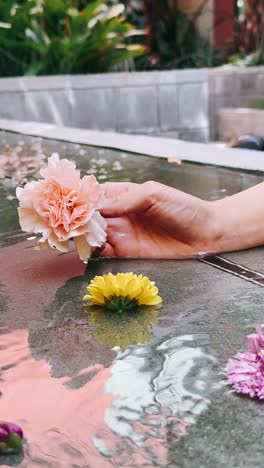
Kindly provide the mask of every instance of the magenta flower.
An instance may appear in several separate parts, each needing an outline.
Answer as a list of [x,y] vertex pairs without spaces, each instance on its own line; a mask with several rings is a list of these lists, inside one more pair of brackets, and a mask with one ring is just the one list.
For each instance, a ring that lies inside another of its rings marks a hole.
[[257,327],[256,331],[257,332],[248,336],[248,352],[238,353],[228,361],[226,375],[227,375],[228,383],[232,385],[235,390],[240,393],[249,395],[251,397],[257,397],[264,400],[264,336],[261,327]]
[[12,452],[19,452],[22,450],[23,432],[21,428],[17,425],[12,423],[6,422],[0,422],[0,454],[6,454]]
[[258,326],[256,329],[256,333],[254,333],[248,336],[248,347],[249,351],[258,355],[260,359],[264,361],[264,335],[262,331],[263,324],[262,326]]

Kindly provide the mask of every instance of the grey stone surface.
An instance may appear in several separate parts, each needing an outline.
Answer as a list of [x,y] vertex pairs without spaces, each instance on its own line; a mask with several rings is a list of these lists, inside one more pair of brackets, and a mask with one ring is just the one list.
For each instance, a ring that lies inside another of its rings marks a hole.
[[207,70],[191,70],[179,70],[163,71],[141,72],[133,72],[113,73],[101,74],[79,75],[73,75],[30,77],[8,78],[2,78],[0,82],[1,84],[1,91],[9,91],[14,92],[28,90],[33,90],[62,89],[68,88],[77,89],[79,88],[84,89],[89,88],[93,89],[109,87],[120,87],[143,86],[163,84],[186,83],[204,82],[207,78]]
[[264,73],[262,72],[257,75],[256,84],[256,90],[261,97],[263,97],[264,93]]
[[[75,251],[62,255],[55,251],[32,251],[36,241],[18,232],[16,205],[6,195],[14,193],[15,187],[0,178],[0,196],[1,265],[0,301],[1,383],[0,413],[4,420],[11,416],[21,423],[30,442],[23,455],[21,466],[117,466],[137,466],[183,468],[262,468],[264,451],[262,440],[263,404],[231,392],[225,381],[224,372],[227,360],[239,351],[246,350],[246,335],[254,331],[255,326],[263,322],[264,289],[196,260],[92,259],[86,267],[79,261]],[[91,163],[98,158],[105,160],[97,169],[99,176],[103,168],[108,180],[133,180],[140,183],[151,173],[160,181],[208,199],[220,198],[255,184],[263,176],[201,165],[184,164],[179,166],[157,159],[127,154],[57,141],[34,139],[21,135],[1,133],[1,155],[7,143],[21,157],[31,155],[36,173],[42,162],[33,151],[49,154],[55,150],[75,161],[84,174]],[[86,286],[95,275],[128,271],[149,276],[157,285],[163,299],[162,308],[118,317],[102,311],[93,318],[82,309],[82,298]],[[242,252],[225,255],[242,265],[264,271],[263,248]],[[23,167],[25,176],[30,176],[32,165],[16,159],[12,172],[15,181]],[[123,166],[116,173],[113,168],[116,160]],[[52,131],[59,133],[59,127],[51,126]],[[146,138],[145,143],[161,140]],[[120,350],[121,337],[125,348]],[[123,235],[119,241],[127,242]],[[9,460],[5,465],[16,464]],[[79,130],[79,136],[86,132]]]
[[159,136],[164,138],[177,139],[185,141],[200,143],[204,143],[208,142],[209,136],[209,132],[207,128],[202,128],[200,129],[195,129],[177,130],[163,131],[157,132],[156,131],[154,136]]
[[107,148],[115,148],[120,150],[162,158],[169,158],[173,157],[187,161],[226,167],[237,168],[255,171],[264,171],[264,155],[258,151],[233,149],[228,148],[221,144],[210,144],[194,143],[175,139],[150,136],[136,135],[128,135],[120,133],[108,132],[101,132],[68,127],[60,127],[56,125],[30,122],[22,122],[10,120],[0,120],[0,129],[4,130],[8,130],[26,135],[41,136],[45,138],[50,138],[62,141],[66,141]]
[[11,94],[1,92],[0,95],[0,113],[2,118],[5,119],[15,119],[23,121],[25,116],[25,101],[24,96],[17,92],[15,92]]
[[209,139],[209,131],[207,127],[203,127],[205,128],[196,129],[192,128],[194,129],[180,130],[178,133],[178,139],[185,141],[191,142],[202,143],[207,143]]
[[240,252],[236,252],[228,253],[224,254],[225,258],[229,259],[234,262],[238,263],[242,262],[242,265],[246,266],[250,269],[257,271],[264,274],[263,249],[264,248],[256,248],[254,249],[250,249],[243,252],[243,257],[242,257]]
[[179,95],[179,127],[184,129],[189,128],[204,128],[208,127],[208,87],[206,83],[202,84],[188,84],[180,86]]
[[251,95],[256,93],[257,83],[258,74],[248,73],[244,72],[246,73],[241,74],[239,78],[239,94],[244,95]]
[[210,139],[214,141],[219,140],[218,129],[218,122],[219,118],[218,113],[222,108],[231,108],[235,107],[235,98],[231,96],[227,96],[223,95],[224,96],[214,96],[214,97],[210,99],[209,105],[209,109],[210,131]]
[[124,88],[119,90],[117,100],[117,130],[120,131],[145,133],[152,132],[158,128],[158,118],[157,95],[156,87],[136,88]]
[[82,128],[87,128],[101,130],[115,130],[117,123],[117,108],[116,104],[118,93],[119,92],[115,89],[98,88],[100,89],[94,89],[82,90],[78,89],[72,90],[72,96],[70,106],[70,114],[72,125]]
[[[203,86],[207,79],[207,70],[173,70],[158,72],[114,73],[98,75],[57,76],[53,77],[27,77],[4,79],[0,80],[0,89],[3,95],[10,95],[10,102],[12,102],[12,95],[16,94],[19,107],[23,107],[23,112],[16,114],[11,106],[8,112],[0,110],[0,118],[20,119],[27,121],[35,121],[68,125],[82,128],[123,131],[129,133],[139,133],[156,134],[172,130],[177,130],[184,127],[178,124],[178,105],[181,85],[198,86]],[[195,132],[192,136],[197,135],[198,142],[205,139],[206,131]],[[196,101],[196,108],[198,116],[200,102]],[[193,123],[197,129],[202,125],[196,126],[197,118]],[[209,124],[207,119],[206,123],[207,129]]]
[[[3,105],[0,106],[0,118],[21,119],[27,121],[35,120],[50,123],[56,122],[83,128],[110,129],[132,133],[141,133],[155,134],[184,131],[185,137],[196,138],[196,141],[203,141],[209,134],[212,140],[217,139],[217,112],[222,107],[235,107],[253,105],[263,94],[263,67],[246,68],[220,67],[216,69],[192,70],[179,70],[148,72],[114,73],[99,75],[86,75],[6,78],[0,80],[0,90]],[[28,103],[27,98],[33,95],[37,104]],[[16,95],[17,112],[12,104],[14,100],[13,95]],[[120,99],[113,99],[113,95],[120,92]],[[65,106],[69,107],[69,119],[65,110]],[[54,96],[49,100],[46,93],[50,93]],[[6,100],[11,103],[10,107],[5,105]],[[194,130],[190,134],[185,130]],[[123,109],[127,105],[129,109]]]
[[243,107],[255,107],[257,101],[262,96],[264,91],[263,84],[263,67],[235,68],[237,67],[224,67],[224,68],[209,70],[208,72],[209,88],[209,100],[210,114],[209,118],[210,122],[210,136],[213,141],[219,138],[217,119],[218,111],[223,107],[232,107],[236,108]]
[[49,122],[54,123],[58,125],[70,125],[70,95],[64,91],[37,91],[35,92],[25,92],[25,94],[21,94],[19,98],[20,100],[24,101],[24,110],[28,120],[39,122]]
[[264,156],[261,152],[250,150],[229,149],[222,144],[206,144],[190,142],[168,138],[164,138],[151,136],[131,135],[111,132],[101,132],[90,130],[79,129],[68,127],[60,127],[55,125],[30,122],[24,122],[2,119],[0,122],[0,129],[7,130],[27,135],[38,136],[59,140],[107,148],[115,148],[120,150],[162,158],[169,158],[174,157],[181,160],[226,167],[257,171],[264,171]]
[[242,95],[234,96],[232,100],[234,109],[235,108],[243,108],[248,107],[253,109],[257,107],[256,106],[258,102],[259,97],[257,94],[253,94],[251,95]]
[[218,96],[232,96],[238,92],[239,90],[239,83],[237,79],[236,74],[232,72],[221,73],[216,71],[214,74],[209,75],[210,90],[211,94]]
[[163,85],[158,87],[158,102],[159,122],[159,126],[161,131],[165,131],[174,130],[178,128],[178,119],[179,121],[178,112],[178,94],[177,85]]
[[218,133],[220,141],[228,141],[233,138],[237,138],[241,135],[245,134],[250,133],[264,137],[264,110],[260,110],[247,108],[241,108],[237,109],[223,109],[219,110],[218,115]]

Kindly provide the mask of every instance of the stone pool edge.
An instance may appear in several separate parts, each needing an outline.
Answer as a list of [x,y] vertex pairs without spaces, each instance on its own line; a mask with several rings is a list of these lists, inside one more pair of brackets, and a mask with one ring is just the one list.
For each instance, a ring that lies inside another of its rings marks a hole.
[[195,143],[176,139],[153,136],[127,134],[104,131],[89,130],[72,127],[68,127],[51,124],[0,119],[0,130],[10,131],[16,133],[33,136],[37,136],[50,139],[99,147],[109,148],[138,154],[167,159],[174,158],[184,161],[252,171],[264,171],[264,153],[251,150],[243,150],[227,148],[222,145],[216,144]]

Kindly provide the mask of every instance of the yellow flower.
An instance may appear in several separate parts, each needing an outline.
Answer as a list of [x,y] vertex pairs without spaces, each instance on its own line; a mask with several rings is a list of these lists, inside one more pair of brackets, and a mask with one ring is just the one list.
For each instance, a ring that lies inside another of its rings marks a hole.
[[141,305],[151,306],[160,304],[162,300],[160,296],[158,296],[158,289],[152,281],[148,278],[141,275],[136,275],[130,272],[131,273],[120,273],[114,276],[112,273],[102,276],[96,276],[87,287],[88,294],[83,297],[83,301],[89,301],[93,305],[99,305],[113,311],[122,312]]

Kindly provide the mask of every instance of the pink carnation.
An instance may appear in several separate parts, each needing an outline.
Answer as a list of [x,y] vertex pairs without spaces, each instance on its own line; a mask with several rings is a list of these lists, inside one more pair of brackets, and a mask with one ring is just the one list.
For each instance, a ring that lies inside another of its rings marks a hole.
[[229,384],[231,384],[237,392],[249,395],[251,397],[257,397],[261,399],[264,399],[264,338],[261,327],[257,327],[256,333],[248,336],[248,351],[243,353],[237,353],[235,357],[229,360],[227,364],[227,371],[226,373]]
[[48,166],[39,171],[43,179],[27,183],[24,188],[17,188],[16,194],[19,201],[18,213],[21,227],[23,231],[42,234],[38,244],[54,248],[66,253],[69,249],[69,240],[73,239],[81,260],[87,260],[96,247],[101,247],[106,240],[106,222],[96,207],[100,197],[100,187],[94,176],[84,176],[81,180],[80,172],[76,170],[75,164],[65,159],[60,160],[58,154],[53,154],[48,160]]
[[262,326],[258,326],[256,329],[256,333],[252,334],[251,334],[247,337],[248,339],[248,347],[249,351],[258,355],[260,359],[264,361],[264,336],[262,332]]

